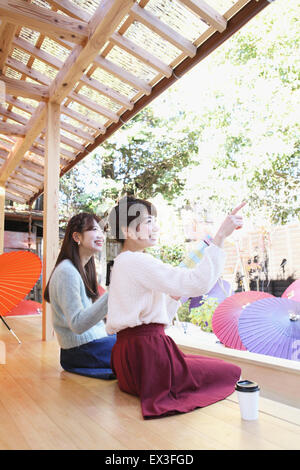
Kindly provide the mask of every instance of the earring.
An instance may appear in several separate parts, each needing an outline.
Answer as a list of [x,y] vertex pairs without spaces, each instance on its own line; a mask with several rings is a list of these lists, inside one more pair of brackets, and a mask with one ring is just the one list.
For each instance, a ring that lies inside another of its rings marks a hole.
[[80,241],[78,241],[78,246],[80,246]]

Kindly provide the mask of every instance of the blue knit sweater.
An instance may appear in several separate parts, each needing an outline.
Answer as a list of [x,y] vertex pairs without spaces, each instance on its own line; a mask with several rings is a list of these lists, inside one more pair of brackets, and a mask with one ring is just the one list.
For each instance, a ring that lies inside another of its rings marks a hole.
[[49,286],[50,301],[52,309],[53,326],[59,343],[62,349],[66,349],[73,348],[97,339],[107,336],[103,319],[107,313],[107,299],[109,295],[105,294],[94,303],[86,294],[84,283],[78,271],[70,260],[63,260],[56,268],[52,275]]

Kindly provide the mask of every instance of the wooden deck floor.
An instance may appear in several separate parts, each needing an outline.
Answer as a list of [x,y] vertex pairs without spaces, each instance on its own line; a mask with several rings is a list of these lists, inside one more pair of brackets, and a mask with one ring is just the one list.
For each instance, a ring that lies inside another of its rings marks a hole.
[[59,364],[59,349],[56,341],[41,342],[41,317],[13,317],[6,319],[22,341],[21,346],[1,323],[0,330],[0,340],[4,342],[6,347],[6,364],[0,364],[0,449],[50,449],[158,450],[229,449],[300,449],[300,410],[261,399],[259,420],[251,422],[241,420],[235,394],[223,401],[205,408],[196,410],[191,413],[153,420],[144,421],[141,416],[139,400],[135,397],[122,393],[119,389],[116,381],[105,381],[83,377],[63,371]]

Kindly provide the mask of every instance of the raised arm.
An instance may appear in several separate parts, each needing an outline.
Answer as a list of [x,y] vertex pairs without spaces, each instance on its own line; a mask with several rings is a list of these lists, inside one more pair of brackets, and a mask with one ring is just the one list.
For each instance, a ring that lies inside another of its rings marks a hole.
[[223,271],[225,258],[225,252],[220,248],[214,245],[212,245],[206,249],[203,257],[194,269],[175,267],[168,265],[148,254],[140,253],[133,253],[131,257],[132,259],[128,266],[128,276],[132,276],[136,282],[142,285],[147,289],[153,290],[175,296],[196,296],[206,294],[213,286]]

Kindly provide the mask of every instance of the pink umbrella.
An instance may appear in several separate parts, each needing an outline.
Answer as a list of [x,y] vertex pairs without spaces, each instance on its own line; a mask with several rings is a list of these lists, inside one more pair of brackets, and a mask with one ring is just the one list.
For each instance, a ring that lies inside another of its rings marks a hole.
[[22,300],[17,306],[13,307],[10,311],[5,314],[5,316],[11,316],[30,315],[38,315],[42,313],[42,304],[31,300]]
[[299,279],[290,284],[290,285],[284,292],[281,297],[283,298],[287,298],[291,300],[300,302],[300,279]]
[[212,325],[213,331],[220,341],[226,346],[234,349],[245,350],[246,348],[242,342],[238,330],[238,324],[239,318],[245,307],[257,300],[273,296],[265,292],[253,291],[247,291],[245,292],[237,293],[227,298],[220,304],[219,304],[214,313],[212,319]]

